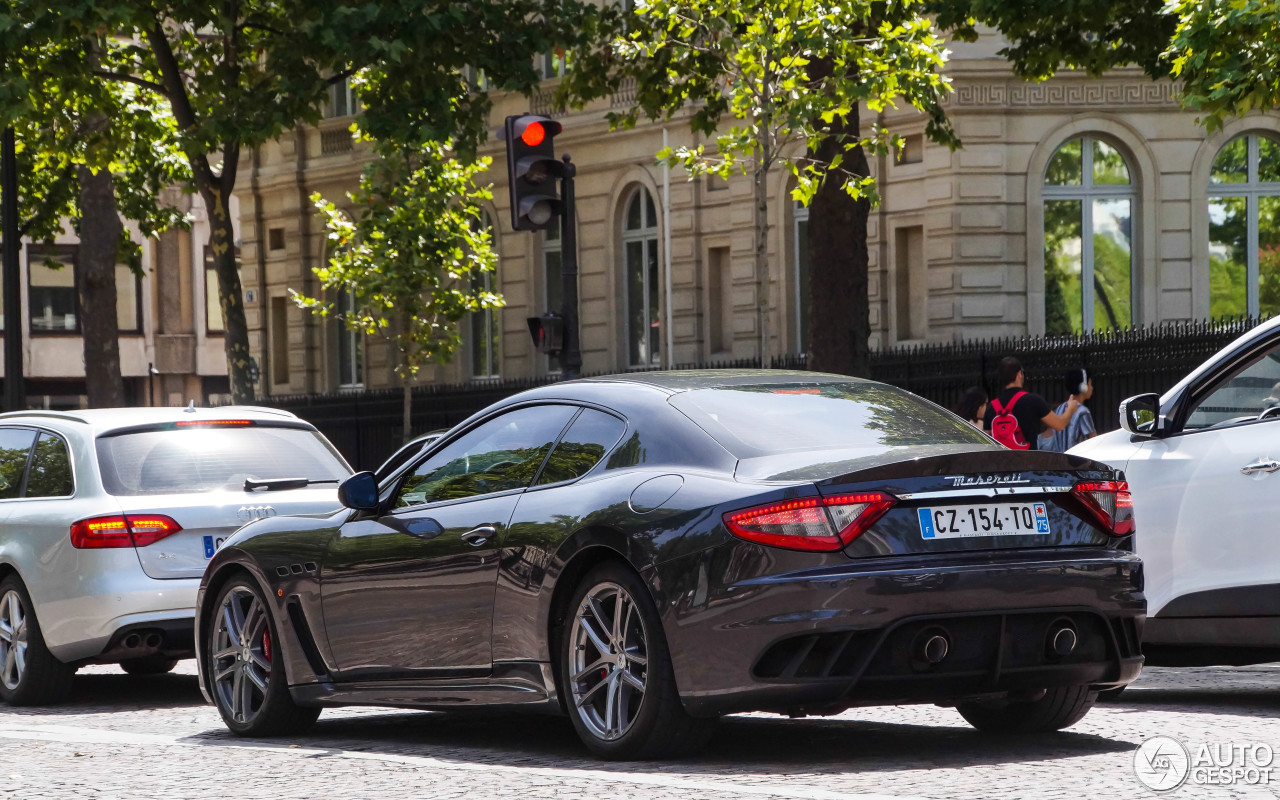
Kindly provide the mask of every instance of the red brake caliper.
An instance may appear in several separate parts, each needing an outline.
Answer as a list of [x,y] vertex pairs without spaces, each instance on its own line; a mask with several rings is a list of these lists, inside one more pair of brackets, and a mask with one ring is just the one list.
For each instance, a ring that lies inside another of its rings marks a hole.
[[263,653],[267,661],[271,661],[271,644],[269,631],[264,630],[263,637]]

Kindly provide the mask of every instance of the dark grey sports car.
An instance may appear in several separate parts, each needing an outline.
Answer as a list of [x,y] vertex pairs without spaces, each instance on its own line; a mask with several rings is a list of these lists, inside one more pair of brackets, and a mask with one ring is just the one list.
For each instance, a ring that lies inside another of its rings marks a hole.
[[379,485],[371,473],[358,473],[339,487],[344,509],[324,516],[265,519],[242,528],[211,560],[201,588],[196,632],[202,688],[237,734],[262,735],[299,730],[315,720],[322,705],[365,704],[441,709],[495,705],[566,711],[589,749],[608,758],[661,757],[691,750],[707,739],[717,715],[749,710],[828,715],[856,705],[929,702],[952,705],[979,730],[1054,731],[1084,716],[1100,690],[1124,686],[1141,670],[1139,639],[1145,616],[1141,562],[1131,553],[1132,505],[1123,474],[1095,462],[1061,454],[1005,450],[967,423],[914,395],[879,383],[803,372],[741,371],[636,374],[555,384],[516,395],[469,418]]

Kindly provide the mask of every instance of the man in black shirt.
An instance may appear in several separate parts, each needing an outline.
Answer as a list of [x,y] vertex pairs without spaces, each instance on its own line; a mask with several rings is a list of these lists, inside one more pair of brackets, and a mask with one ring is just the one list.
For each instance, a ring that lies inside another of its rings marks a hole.
[[[1021,364],[1014,356],[1002,358],[997,371],[998,384],[1004,387],[994,398],[1006,410],[1013,398],[1020,392],[1026,392],[1017,401],[1011,413],[1017,421],[1024,442],[1029,443],[1029,449],[1036,449],[1043,425],[1056,430],[1064,430],[1079,406],[1074,397],[1069,399],[1061,415],[1053,410],[1039,394],[1027,392],[1022,388],[1025,378]],[[993,418],[998,414],[994,408],[995,403],[988,403],[984,421],[984,429],[990,432]]]

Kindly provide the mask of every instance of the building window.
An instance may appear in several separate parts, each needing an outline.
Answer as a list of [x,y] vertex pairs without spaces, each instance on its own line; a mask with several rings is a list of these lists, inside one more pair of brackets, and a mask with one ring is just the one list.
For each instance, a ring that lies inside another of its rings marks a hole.
[[623,266],[625,277],[626,331],[628,346],[628,367],[654,367],[659,364],[661,335],[659,308],[658,232],[656,211],[652,197],[645,188],[641,187],[634,191],[626,206],[622,229]]
[[[541,256],[545,303],[544,312],[561,313],[563,304],[563,284],[561,268],[562,262],[561,233],[558,225],[543,231],[541,250]],[[559,359],[554,355],[547,355],[547,367],[549,372],[558,372],[560,368]]]
[[563,77],[567,70],[567,56],[563,50],[541,53],[537,58],[537,69],[542,79],[547,80]]
[[31,333],[80,333],[75,277],[77,248],[73,246],[53,246],[41,248],[30,248],[28,254],[29,306],[28,311]]
[[[500,317],[495,308],[484,308],[471,314],[470,323],[471,377],[476,378],[493,378],[499,376],[499,365]],[[472,291],[496,292],[496,273],[492,271],[481,272],[473,271],[470,275]],[[480,220],[474,223],[490,231],[491,236],[494,228],[489,213],[482,211]]]
[[351,78],[347,77],[329,86],[329,96],[325,114],[326,118],[336,118],[352,116],[359,112],[359,101],[351,82]]
[[807,230],[808,230],[809,208],[797,201],[793,207],[793,231],[795,246],[795,258],[793,268],[795,295],[793,310],[794,314],[795,336],[799,353],[807,353],[808,345],[808,323],[811,301],[809,260]]
[[1133,321],[1133,211],[1137,200],[1129,166],[1119,151],[1105,141],[1088,135],[1065,142],[1054,154],[1046,170],[1044,192],[1045,277],[1045,331],[1050,336],[1129,327]]
[[141,333],[141,301],[140,280],[128,265],[116,264],[117,318],[118,328],[120,332],[134,333]]
[[1209,293],[1211,317],[1272,315],[1280,312],[1280,142],[1266,135],[1250,134],[1233,139],[1219,151],[1213,163],[1208,193],[1209,239]]
[[356,306],[354,291],[340,291],[337,301],[338,349],[338,380],[340,388],[360,388],[363,384],[363,365],[364,359],[363,336],[359,331],[348,328],[345,322],[345,315],[353,311]]

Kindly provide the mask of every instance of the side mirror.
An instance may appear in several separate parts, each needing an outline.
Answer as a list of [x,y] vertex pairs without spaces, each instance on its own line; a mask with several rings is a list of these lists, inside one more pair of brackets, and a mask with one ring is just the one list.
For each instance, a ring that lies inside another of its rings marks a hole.
[[357,510],[374,510],[379,506],[378,488],[376,478],[372,472],[366,471],[354,474],[338,485],[338,498],[343,506]]
[[1160,396],[1152,393],[1135,396],[1127,399],[1120,404],[1119,411],[1121,427],[1130,434],[1145,436],[1157,436],[1161,431],[1160,420]]

